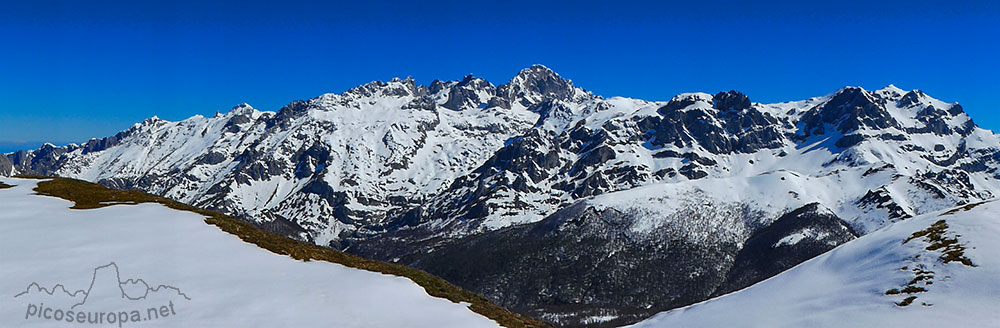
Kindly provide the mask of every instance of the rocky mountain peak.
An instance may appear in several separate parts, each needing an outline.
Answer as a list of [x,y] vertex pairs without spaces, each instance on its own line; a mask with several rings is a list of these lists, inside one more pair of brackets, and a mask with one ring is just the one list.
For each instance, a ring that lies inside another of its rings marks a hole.
[[876,130],[899,126],[898,122],[890,115],[882,103],[870,93],[862,88],[848,86],[835,93],[827,102],[817,105],[805,113],[802,118],[806,128],[804,132],[806,136],[824,134],[824,124],[832,125],[840,132],[845,134],[862,128],[867,128]]
[[954,102],[949,110],[948,109],[949,114],[953,115],[957,115],[965,113],[963,108],[959,103],[955,102],[955,104]]
[[[461,80],[457,82],[448,82],[448,86],[447,99],[441,105],[446,108],[453,110],[460,110],[480,107],[490,101],[496,95],[496,88],[489,82],[485,80],[469,74]],[[437,84],[432,83],[431,92],[437,94],[447,86],[439,81],[435,81]]]
[[903,96],[907,91],[903,90],[892,84],[889,85],[881,89],[872,92],[875,96],[880,98],[889,100],[894,101],[898,99]]
[[253,115],[257,110],[247,103],[243,103],[238,105],[231,108],[227,115],[231,116],[248,115]]
[[752,104],[747,96],[735,90],[732,90],[727,92],[719,92],[712,98],[713,106],[720,111],[735,111],[740,112],[751,108]]
[[831,101],[839,106],[843,105],[843,106],[868,103],[874,103],[875,101],[871,93],[861,87],[851,86],[845,86],[837,91]]
[[562,100],[568,100],[573,98],[576,94],[576,90],[571,81],[564,79],[548,68],[537,64],[522,70],[506,84],[500,86],[498,94],[511,104],[518,103],[525,107],[529,107],[533,105],[549,99]]
[[459,81],[458,85],[465,86],[480,83],[479,81],[485,82],[486,84],[490,84],[484,80],[480,78],[475,77],[473,74],[469,74],[462,78],[464,79]]
[[149,126],[158,124],[164,122],[164,121],[157,116],[154,115],[146,119],[139,123],[137,123],[133,126]]
[[420,95],[421,88],[417,86],[414,80],[410,77],[403,79],[396,77],[387,82],[383,81],[373,81],[350,89],[341,96],[376,97],[391,97],[414,96]]
[[695,92],[697,93],[682,93],[675,96],[664,106],[657,110],[662,114],[666,114],[670,112],[679,111],[683,110],[691,106],[699,103],[703,104],[703,108],[712,108],[713,96],[706,93]]
[[453,87],[469,89],[476,90],[495,89],[495,86],[491,83],[481,78],[475,76],[470,74],[464,77],[456,83],[455,82]]
[[284,125],[290,120],[305,114],[310,107],[310,103],[302,100],[296,100],[284,106],[278,110],[275,121],[269,123],[269,125]]
[[907,108],[916,106],[921,105],[926,102],[929,97],[920,90],[913,90],[906,93],[899,98],[896,103],[898,107],[903,108]]

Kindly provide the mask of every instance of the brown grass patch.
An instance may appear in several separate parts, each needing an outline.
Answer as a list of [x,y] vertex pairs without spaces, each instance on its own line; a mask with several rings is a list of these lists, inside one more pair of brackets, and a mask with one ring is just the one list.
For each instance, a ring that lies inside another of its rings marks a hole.
[[984,202],[972,203],[947,211],[940,216],[950,215],[954,214],[960,211],[968,211],[978,206],[986,203],[986,201],[982,201]]
[[491,302],[482,296],[460,288],[426,272],[401,265],[367,259],[308,243],[297,241],[287,237],[269,232],[244,221],[216,212],[198,208],[165,198],[138,191],[126,191],[109,189],[101,185],[74,179],[31,176],[20,176],[24,178],[52,179],[38,183],[38,187],[34,189],[38,194],[57,197],[76,202],[72,209],[89,209],[115,205],[101,203],[158,203],[173,209],[193,212],[206,216],[205,222],[237,236],[245,242],[253,244],[277,254],[286,255],[298,260],[307,261],[313,260],[332,262],[359,269],[404,277],[408,278],[425,289],[430,296],[448,299],[453,302],[466,302],[471,304],[470,309],[475,312],[493,320],[506,327],[551,327],[546,323],[516,314]]
[[[929,251],[937,251],[943,254],[939,257],[944,263],[955,262],[959,262],[967,266],[973,267],[975,266],[970,259],[964,256],[965,247],[959,243],[958,237],[949,237],[946,235],[948,227],[946,220],[941,219],[936,222],[926,229],[915,232],[903,242],[904,244],[914,239],[923,237],[928,244],[925,249]],[[970,206],[974,207],[981,203],[967,205],[966,207]]]

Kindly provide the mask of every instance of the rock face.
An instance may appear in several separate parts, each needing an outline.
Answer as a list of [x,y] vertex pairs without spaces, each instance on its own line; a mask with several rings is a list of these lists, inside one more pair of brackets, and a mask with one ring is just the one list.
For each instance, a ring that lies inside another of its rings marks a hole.
[[[536,64],[499,86],[473,76],[422,86],[407,78],[372,82],[343,92],[290,103],[276,112],[261,112],[245,104],[213,117],[197,116],[177,123],[151,117],[114,136],[62,147],[47,145],[37,150],[0,155],[0,174],[60,175],[98,182],[114,188],[137,189],[238,216],[282,234],[361,255],[420,267],[511,307],[565,325],[630,323],[653,311],[678,306],[757,281],[838,244],[848,236],[834,229],[838,225],[857,235],[927,212],[998,196],[1000,192],[1000,138],[976,126],[960,105],[945,103],[916,90],[907,92],[891,86],[873,92],[850,86],[823,97],[765,105],[737,91],[680,94],[665,102],[592,95],[545,67]],[[797,243],[769,249],[766,243],[794,235],[800,221],[829,235],[807,234]]]
[[833,125],[837,131],[844,134],[864,128],[875,130],[887,129],[891,127],[898,128],[899,124],[890,114],[885,107],[879,104],[879,100],[873,95],[860,88],[854,87],[848,87],[840,91],[824,104],[811,110],[804,115],[801,120],[805,125],[805,135],[825,134],[824,125]]
[[853,230],[834,214],[817,203],[812,203],[781,216],[770,225],[760,229],[750,236],[736,258],[724,283],[717,288],[713,296],[721,295],[741,289],[784,271],[798,264],[828,251],[857,237]]

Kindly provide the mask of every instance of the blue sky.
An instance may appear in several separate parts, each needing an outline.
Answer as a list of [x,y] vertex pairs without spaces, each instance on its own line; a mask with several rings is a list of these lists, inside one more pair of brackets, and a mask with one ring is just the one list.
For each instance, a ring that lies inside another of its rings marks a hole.
[[1000,87],[1000,6],[987,2],[902,1],[879,3],[840,1],[834,4],[793,1],[743,4],[709,0],[681,2],[577,1],[437,1],[432,4],[352,1],[348,3],[298,2],[292,5],[251,1],[197,2],[96,1],[68,2],[2,0],[0,8],[0,151],[33,146],[38,142],[83,142],[90,138],[108,136],[152,115],[175,121],[197,114],[210,115],[244,102],[263,110],[276,110],[291,101],[344,90],[369,81],[411,76],[425,84],[435,79],[454,80],[472,73],[499,85],[530,64],[544,64],[580,86],[602,96],[625,96],[664,101],[680,92],[740,90],[759,102],[797,100],[829,93],[848,84],[875,90],[891,83],[905,89],[920,89],[944,101],[959,101],[981,126],[1000,131],[1000,112],[993,98]]

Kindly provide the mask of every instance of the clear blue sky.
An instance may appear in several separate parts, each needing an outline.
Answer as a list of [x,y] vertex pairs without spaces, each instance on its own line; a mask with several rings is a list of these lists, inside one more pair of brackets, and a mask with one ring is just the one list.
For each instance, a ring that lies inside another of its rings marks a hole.
[[873,5],[865,1],[841,1],[831,4],[796,1],[742,4],[706,0],[674,3],[613,1],[512,2],[508,1],[436,1],[430,4],[365,1],[283,4],[248,1],[172,1],[155,4],[145,1],[98,1],[62,2],[1,0],[0,9],[0,146],[6,151],[22,142],[82,142],[90,138],[108,136],[152,115],[175,121],[197,114],[210,115],[244,102],[263,110],[276,110],[292,100],[310,98],[328,92],[340,92],[367,81],[409,76],[424,84],[436,79],[459,79],[470,72],[497,84],[504,83],[519,70],[537,62],[543,64],[598,95],[664,100],[680,92],[739,89],[758,102],[797,100],[826,94],[848,84],[875,90],[891,83],[905,89],[920,89],[944,101],[959,101],[981,126],[1000,131],[1000,112],[995,99],[1000,88],[1000,6],[985,2],[906,1]]

